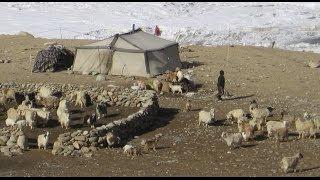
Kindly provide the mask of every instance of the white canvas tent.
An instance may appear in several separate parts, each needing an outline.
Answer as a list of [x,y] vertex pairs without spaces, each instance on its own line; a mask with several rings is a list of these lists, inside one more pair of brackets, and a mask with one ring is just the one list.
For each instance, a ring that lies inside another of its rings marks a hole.
[[167,70],[173,70],[177,67],[181,67],[181,63],[178,48],[178,43],[166,40],[145,32],[139,29],[127,33],[121,34],[117,34],[109,38],[85,46],[77,47],[76,55],[72,71],[84,73],[89,73],[93,71],[104,74],[132,76],[141,76],[146,77],[153,76],[164,73]]

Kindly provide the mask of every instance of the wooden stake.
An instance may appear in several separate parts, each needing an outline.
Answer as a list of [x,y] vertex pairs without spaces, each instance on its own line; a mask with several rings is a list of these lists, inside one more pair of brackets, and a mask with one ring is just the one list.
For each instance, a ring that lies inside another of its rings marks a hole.
[[29,63],[30,71],[32,74],[32,70],[31,61],[32,57],[30,53],[29,55]]
[[229,58],[229,46],[228,44],[227,57],[227,62]]

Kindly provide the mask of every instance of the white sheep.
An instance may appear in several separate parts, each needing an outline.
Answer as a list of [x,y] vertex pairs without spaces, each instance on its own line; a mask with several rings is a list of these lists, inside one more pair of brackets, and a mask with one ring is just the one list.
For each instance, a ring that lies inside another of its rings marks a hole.
[[86,94],[84,91],[76,91],[76,97],[75,106],[80,105],[81,108],[86,107],[87,103]]
[[124,153],[124,154],[128,154],[129,150],[129,149],[133,148],[133,146],[128,144],[123,147]]
[[173,93],[177,92],[181,94],[182,94],[182,86],[180,85],[172,85],[170,84],[169,86],[171,90]]
[[45,151],[47,149],[49,142],[49,134],[50,134],[48,131],[44,134],[39,135],[37,141],[38,145],[38,149],[41,149],[43,147]]
[[245,112],[241,109],[237,109],[233,110],[227,113],[226,118],[233,123],[234,122],[230,120],[234,120],[232,119],[238,120],[240,118],[245,116]]
[[4,98],[3,99],[4,103],[8,102],[9,99],[14,100],[15,100],[15,91],[13,89],[7,88],[5,89],[3,89],[2,92]]
[[272,113],[273,109],[272,107],[269,107],[265,108],[253,108],[252,111],[252,117],[255,118],[259,119],[261,118],[265,120],[266,122],[267,117],[269,117]]
[[208,126],[208,124],[212,123],[214,120],[215,116],[214,111],[215,113],[215,109],[213,108],[209,111],[211,112],[209,112],[202,110],[199,112],[198,126],[200,126],[203,122],[207,128]]
[[226,141],[227,145],[233,149],[237,148],[242,146],[242,143],[244,139],[242,133],[237,133],[229,134],[225,132],[222,132],[221,137]]
[[37,115],[35,111],[30,110],[26,110],[25,115],[26,122],[28,126],[32,129],[36,126],[36,119]]
[[108,132],[106,136],[107,144],[108,142],[108,147],[110,147],[115,146],[115,145],[120,143],[120,137],[119,137],[113,133],[112,132]]
[[299,160],[303,158],[303,155],[301,153],[297,153],[297,154],[291,157],[285,157],[281,160],[280,165],[281,163],[281,168],[285,173],[296,172],[296,168],[298,164]]
[[7,118],[5,122],[7,127],[8,126],[14,127],[17,120],[18,119],[15,119]]
[[49,123],[47,122],[51,119],[51,115],[52,116],[50,111],[49,111],[45,108],[40,109],[32,108],[36,111],[37,117],[37,122],[39,122],[39,119],[42,123],[44,128],[47,124]]
[[21,112],[22,114],[22,112],[16,109],[12,108],[10,108],[7,112],[7,118],[10,119],[18,120],[22,118]]
[[30,103],[29,105],[28,102],[24,100],[17,108],[17,111],[22,115],[20,116],[25,116],[25,111],[31,107]]
[[308,121],[310,120],[303,121],[299,119],[301,118],[297,118],[296,122],[295,120],[295,125],[296,129],[299,134],[299,135],[298,139],[306,137],[304,136],[308,134],[310,139],[313,135],[314,138],[316,138],[316,128],[313,121]]
[[66,127],[64,128],[69,129],[71,121],[70,118],[70,114],[68,112],[64,112],[60,114],[60,118],[59,121],[61,125],[62,128]]
[[69,106],[68,108],[69,104],[68,105],[67,100],[63,99],[59,102],[58,110],[57,108],[57,114],[59,122],[60,122],[61,117],[60,117],[62,113],[67,112],[68,112]]
[[180,69],[177,73],[177,75],[176,75],[178,79],[178,83],[179,82],[184,78],[184,75],[182,71]]
[[25,150],[27,147],[27,140],[25,135],[23,134],[22,134],[18,136],[17,141],[17,145],[23,150]]
[[267,131],[268,133],[268,137],[271,138],[273,134],[274,133],[279,129],[288,129],[289,127],[289,122],[287,121],[268,121],[266,124]]
[[41,97],[46,98],[52,96],[53,92],[51,89],[45,86],[42,86],[39,91],[38,95]]
[[135,156],[141,155],[141,151],[138,151],[140,150],[136,147],[131,145],[126,144],[128,145],[126,145],[123,147],[124,153],[125,154],[129,156],[132,156],[133,159]]

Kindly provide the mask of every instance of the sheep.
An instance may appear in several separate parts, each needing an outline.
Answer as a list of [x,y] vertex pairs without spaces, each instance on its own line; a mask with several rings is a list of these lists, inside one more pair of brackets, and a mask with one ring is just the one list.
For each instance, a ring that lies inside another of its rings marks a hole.
[[156,143],[160,140],[160,136],[161,138],[162,136],[161,132],[160,134],[156,134],[153,138],[148,139],[144,139],[141,141],[141,145],[143,146],[145,151],[147,151],[151,149],[154,149],[152,150],[156,151]]
[[320,130],[320,118],[316,118],[312,120],[317,130]]
[[178,70],[176,74],[177,77],[177,81],[180,82],[182,81],[180,80],[182,80],[184,76],[182,71],[180,70]]
[[245,116],[245,112],[241,109],[236,109],[234,110],[233,110],[229,112],[228,112],[226,116],[227,120],[231,121],[232,124],[234,122],[232,121],[233,119],[237,120],[241,117]]
[[239,133],[242,133],[244,140],[247,141],[252,138],[253,138],[254,128],[254,126],[250,125],[249,120],[244,117],[240,117],[238,120],[238,127]]
[[38,104],[42,105],[48,109],[50,109],[54,108],[54,109],[58,108],[59,104],[59,98],[54,96],[45,97],[45,98],[38,95],[36,95],[36,104]]
[[257,118],[262,118],[266,120],[267,117],[269,117],[274,109],[275,108],[269,107],[265,108],[253,108],[252,111],[252,117]]
[[299,135],[298,139],[303,138],[304,138],[305,135],[309,135],[309,139],[313,136],[315,139],[316,137],[316,129],[314,124],[313,121],[301,121],[300,118],[297,118],[296,122],[295,120],[295,125],[296,129],[299,134]]
[[38,94],[38,96],[45,98],[50,97],[52,96],[53,92],[52,90],[45,86],[42,86],[39,91]]
[[182,94],[182,86],[178,85],[169,85],[170,88],[173,93],[177,92],[181,94]]
[[17,125],[18,129],[23,130],[21,129],[27,125],[26,120],[20,120],[16,122],[15,125]]
[[124,153],[125,154],[129,156],[132,156],[133,159],[135,156],[142,155],[141,150],[134,146],[130,145],[126,145],[123,147]]
[[173,84],[169,82],[163,82],[162,85],[163,83],[162,87],[161,92],[168,93],[172,92],[171,91],[170,86],[171,85]]
[[62,115],[61,114],[68,112],[68,108],[69,110],[67,100],[63,99],[59,102],[59,105],[57,111],[58,120],[61,124],[60,119],[62,119]]
[[97,104],[96,109],[96,114],[98,118],[98,120],[107,116],[107,105],[104,103],[101,102]]
[[9,119],[13,119],[18,120],[22,118],[21,112],[22,114],[22,112],[17,109],[11,108],[7,111],[7,118]]
[[281,131],[281,129],[288,130],[289,126],[289,122],[287,121],[268,121],[266,124],[267,131],[268,133],[268,137],[271,138],[272,134],[276,132],[280,129]]
[[279,128],[281,129],[277,129],[274,134],[275,134],[275,136],[278,141],[283,140],[288,140],[288,128]]
[[147,88],[146,89],[146,84],[142,81],[138,80],[137,83],[138,88],[139,86],[139,90],[146,90]]
[[289,128],[292,128],[293,130],[295,123],[296,117],[294,115],[290,115],[285,111],[284,110],[280,113],[281,117],[282,122],[283,121],[287,121],[289,124]]
[[15,100],[15,91],[13,89],[7,88],[5,89],[3,89],[2,92],[4,99],[4,103],[7,103],[9,99],[10,100]]
[[49,111],[45,108],[39,109],[33,108],[36,112],[37,118],[36,118],[37,120],[35,121],[39,122],[39,119],[42,123],[43,127],[45,127],[48,123],[48,122],[51,118],[52,116],[50,111]]
[[47,132],[44,134],[39,135],[37,139],[38,147],[38,149],[41,149],[43,147],[45,151],[47,149],[49,142],[49,133],[50,135],[49,131],[45,131]]
[[116,134],[112,132],[108,132],[106,135],[107,143],[108,143],[108,147],[112,147],[120,143],[120,137],[116,135]]
[[165,78],[164,76],[165,81],[170,82],[174,82],[172,83],[178,82],[177,72],[166,72],[165,76],[164,74]]
[[15,123],[16,123],[17,119],[13,119],[9,118],[8,119],[7,118],[5,122],[7,127],[8,126],[14,127]]
[[221,136],[226,142],[228,146],[232,149],[238,148],[242,146],[242,143],[244,139],[242,133],[237,133],[229,134],[225,132],[222,132]]
[[187,112],[191,110],[191,104],[190,100],[187,100],[185,107],[185,109]]
[[33,129],[33,128],[36,124],[36,119],[37,115],[35,111],[30,110],[26,110],[25,115],[26,122],[28,126],[32,129]]
[[66,127],[64,128],[69,129],[71,123],[70,116],[69,112],[62,112],[64,113],[60,114],[60,118],[59,121],[61,125],[62,128]]
[[27,146],[27,140],[25,135],[24,134],[20,134],[17,139],[17,144],[19,147],[20,148],[23,150],[27,149],[28,144]]
[[31,109],[31,104],[29,104],[28,106],[27,101],[24,100],[17,108],[17,109],[23,117],[24,115],[25,117],[25,110],[29,109],[30,107]]
[[160,93],[163,85],[158,79],[154,79],[153,82],[153,89],[158,93]]
[[81,108],[88,106],[87,105],[86,93],[83,91],[76,91],[76,97],[75,106],[80,105]]
[[285,173],[289,173],[298,171],[296,169],[296,168],[299,162],[299,160],[303,158],[303,156],[300,152],[291,157],[285,157],[281,160],[280,165],[281,163],[281,168],[284,172]]
[[256,100],[251,100],[253,101],[250,101],[249,111],[252,115],[252,110],[256,108],[258,108],[258,104],[257,104]]
[[97,120],[96,114],[94,112],[87,120],[87,124],[89,124],[91,128],[94,128]]
[[215,117],[214,116],[215,109],[213,108],[209,111],[211,112],[209,112],[202,110],[199,112],[199,119],[198,123],[199,121],[198,126],[200,126],[203,122],[207,128],[209,126],[207,125],[213,122]]

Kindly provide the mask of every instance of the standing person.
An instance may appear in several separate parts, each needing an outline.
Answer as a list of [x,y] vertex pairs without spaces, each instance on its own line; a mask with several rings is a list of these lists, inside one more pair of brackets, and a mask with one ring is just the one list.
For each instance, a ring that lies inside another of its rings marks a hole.
[[156,25],[154,35],[159,36],[161,35],[161,32],[158,26],[159,25]]
[[216,95],[220,102],[222,100],[221,96],[224,94],[225,80],[224,76],[224,72],[222,69],[220,72],[220,76],[218,78],[217,89],[218,87],[218,94]]
[[133,24],[132,29],[133,32],[135,29],[135,24]]

